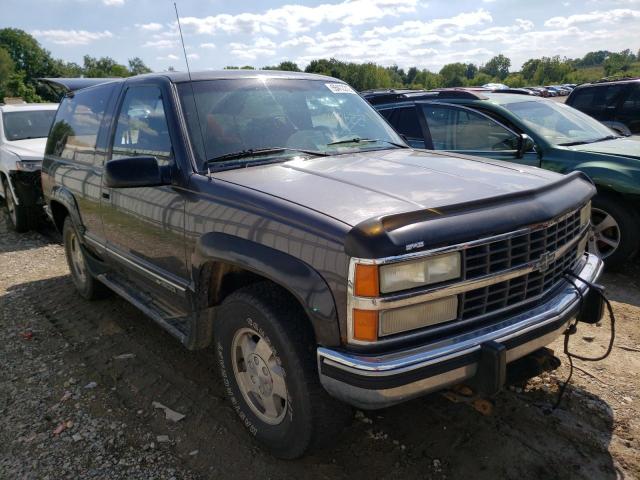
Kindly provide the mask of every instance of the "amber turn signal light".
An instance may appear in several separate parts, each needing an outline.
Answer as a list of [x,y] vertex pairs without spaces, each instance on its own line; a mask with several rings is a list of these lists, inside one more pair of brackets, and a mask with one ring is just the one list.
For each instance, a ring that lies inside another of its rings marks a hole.
[[376,342],[378,335],[378,311],[372,310],[367,310],[353,309],[352,322],[353,320],[353,336],[355,340]]
[[379,295],[378,267],[374,265],[357,264],[355,269],[354,292],[355,296],[374,297]]

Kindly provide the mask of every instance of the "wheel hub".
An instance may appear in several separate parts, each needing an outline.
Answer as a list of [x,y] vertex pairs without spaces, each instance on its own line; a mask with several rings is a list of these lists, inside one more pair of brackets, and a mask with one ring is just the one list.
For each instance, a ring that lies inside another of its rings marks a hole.
[[244,328],[235,333],[232,343],[232,361],[234,375],[241,394],[251,410],[260,420],[272,425],[277,425],[283,421],[287,410],[287,393],[283,369],[278,363],[275,355],[272,349],[265,339],[254,330],[249,328]]

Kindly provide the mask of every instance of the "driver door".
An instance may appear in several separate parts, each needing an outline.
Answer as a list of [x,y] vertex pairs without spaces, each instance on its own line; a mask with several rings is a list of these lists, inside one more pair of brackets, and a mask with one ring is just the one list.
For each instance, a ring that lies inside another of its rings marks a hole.
[[444,150],[458,153],[514,162],[531,166],[539,166],[539,157],[533,148],[520,157],[519,150],[522,137],[508,128],[484,114],[463,106],[438,103],[421,103],[422,112],[430,135],[433,150]]

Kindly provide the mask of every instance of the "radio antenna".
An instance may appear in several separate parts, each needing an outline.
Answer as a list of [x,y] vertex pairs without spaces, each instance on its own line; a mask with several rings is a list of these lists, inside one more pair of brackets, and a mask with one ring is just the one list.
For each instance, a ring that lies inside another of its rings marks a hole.
[[[205,156],[205,161],[207,157],[206,154],[206,146],[203,132],[202,131],[202,127],[200,122],[200,118],[194,90],[192,77],[191,75],[189,63],[182,31],[180,21],[178,10],[176,1],[174,2],[174,6],[180,37],[182,47],[188,74],[189,80],[194,106],[198,127],[200,134],[202,142],[202,150]],[[209,180],[211,181],[210,170],[211,169],[207,168]]]

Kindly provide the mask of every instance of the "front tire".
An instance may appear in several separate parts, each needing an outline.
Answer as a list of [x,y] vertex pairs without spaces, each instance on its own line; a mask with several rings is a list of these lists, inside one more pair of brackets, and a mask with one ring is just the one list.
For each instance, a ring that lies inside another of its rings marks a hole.
[[2,184],[3,185],[5,202],[10,227],[15,231],[19,233],[27,232],[31,228],[33,223],[31,220],[32,216],[29,208],[22,201],[17,205],[14,200],[13,196],[6,179],[3,179]]
[[635,256],[640,243],[640,230],[638,226],[638,214],[629,206],[622,201],[607,195],[599,194],[592,200],[592,222],[594,231],[589,240],[588,248],[590,252],[595,254],[604,260],[608,269],[615,270],[619,269]]
[[79,235],[70,217],[68,215],[64,221],[62,234],[64,247],[67,261],[73,282],[79,294],[85,299],[90,300],[104,298],[110,294],[110,290],[103,284],[93,277],[88,267],[86,257],[80,241]]
[[227,396],[243,424],[259,443],[274,456],[285,459],[299,458],[309,449],[326,443],[345,425],[351,415],[351,409],[330,397],[319,383],[315,356],[316,344],[304,313],[298,305],[276,287],[267,283],[259,283],[241,289],[229,296],[219,308],[214,327],[216,354]]

